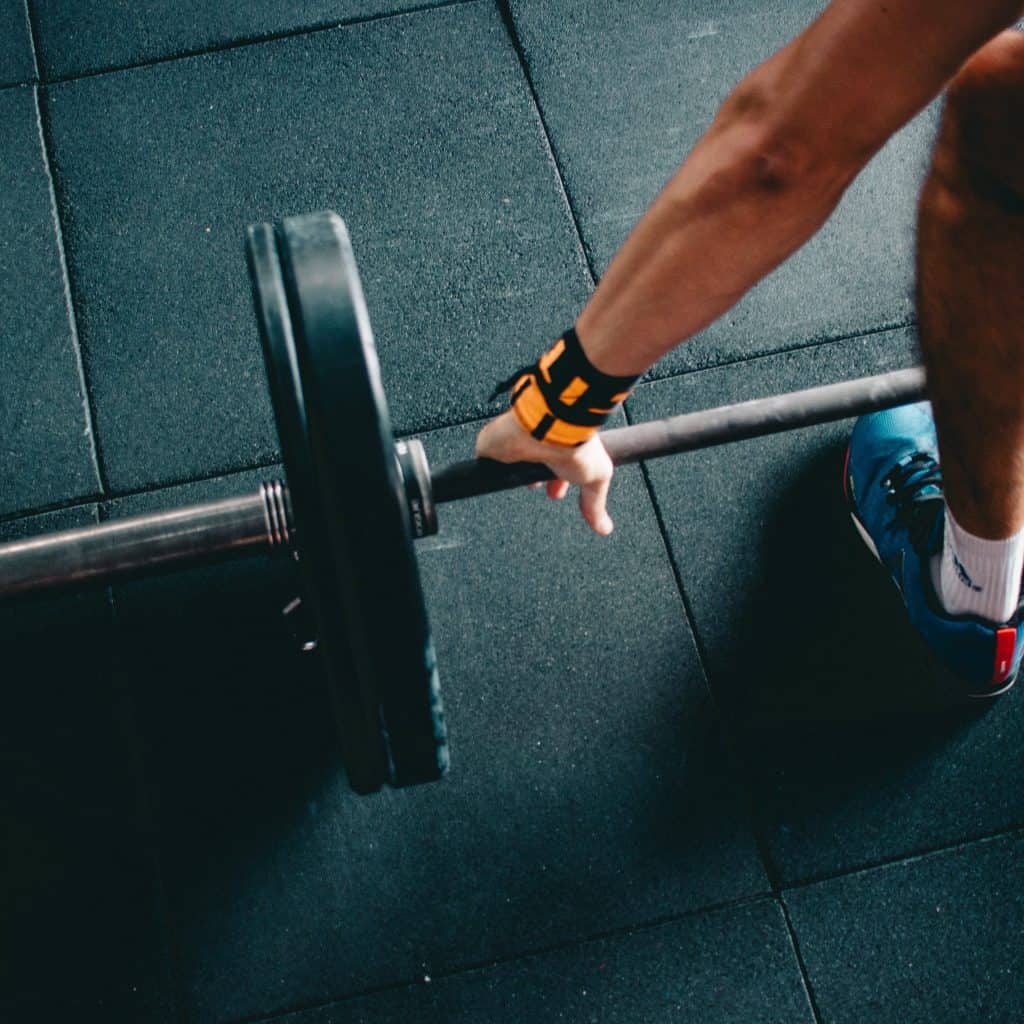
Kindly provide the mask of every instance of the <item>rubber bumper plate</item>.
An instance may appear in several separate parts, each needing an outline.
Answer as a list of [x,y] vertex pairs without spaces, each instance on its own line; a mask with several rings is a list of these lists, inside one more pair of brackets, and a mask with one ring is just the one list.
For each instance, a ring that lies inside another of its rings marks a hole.
[[411,530],[372,333],[348,233],[342,220],[330,211],[250,226],[246,251],[296,529],[305,600],[310,602],[339,727],[350,786],[361,794],[377,791],[384,782],[397,787],[437,780],[448,768],[448,752],[435,657],[415,556]]

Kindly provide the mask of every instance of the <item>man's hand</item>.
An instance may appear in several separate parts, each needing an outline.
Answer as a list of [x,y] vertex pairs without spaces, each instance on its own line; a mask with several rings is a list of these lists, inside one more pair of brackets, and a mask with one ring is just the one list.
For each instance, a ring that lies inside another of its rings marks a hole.
[[514,414],[510,410],[488,423],[477,437],[476,455],[505,463],[525,461],[546,464],[558,478],[547,483],[546,488],[549,497],[556,500],[564,499],[572,483],[580,486],[579,504],[583,517],[596,533],[604,537],[612,533],[613,523],[607,512],[606,503],[613,471],[612,462],[598,434],[577,448],[562,447],[537,441],[523,430]]

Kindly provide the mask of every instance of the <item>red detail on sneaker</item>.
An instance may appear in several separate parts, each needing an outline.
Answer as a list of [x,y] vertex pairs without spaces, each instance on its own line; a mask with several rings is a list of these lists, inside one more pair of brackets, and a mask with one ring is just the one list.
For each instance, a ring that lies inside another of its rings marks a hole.
[[1011,673],[1016,645],[1017,633],[1015,628],[1002,628],[996,632],[996,644],[992,685],[1000,685],[1006,682]]
[[844,496],[849,503],[850,499],[849,482],[849,466],[852,449],[852,443],[848,445],[844,461],[843,474],[843,488]]

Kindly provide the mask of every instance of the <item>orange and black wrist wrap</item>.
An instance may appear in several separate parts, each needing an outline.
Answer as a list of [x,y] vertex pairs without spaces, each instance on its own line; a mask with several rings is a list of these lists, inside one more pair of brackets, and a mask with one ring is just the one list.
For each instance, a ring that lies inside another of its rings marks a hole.
[[496,389],[491,399],[511,389],[511,406],[521,426],[537,440],[565,447],[574,447],[584,443],[603,425],[614,410],[627,396],[637,376],[609,376],[592,365],[583,350],[575,330],[571,328],[534,365],[520,370]]

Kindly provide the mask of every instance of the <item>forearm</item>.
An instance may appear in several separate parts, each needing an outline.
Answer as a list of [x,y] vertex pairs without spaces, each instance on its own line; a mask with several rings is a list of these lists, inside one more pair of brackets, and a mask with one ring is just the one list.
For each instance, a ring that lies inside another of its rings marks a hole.
[[806,242],[829,217],[851,175],[834,174],[829,182],[818,180],[810,188],[799,182],[803,172],[784,150],[775,150],[753,114],[732,112],[726,107],[621,247],[576,324],[590,361],[605,372],[617,375],[640,374],[669,350],[713,321],[738,301],[752,286]]
[[673,347],[712,322],[813,235],[830,215],[847,185],[887,138],[932,99],[969,54],[1020,12],[1019,0],[982,0],[970,5],[949,2],[932,11],[933,0],[904,0],[892,5],[866,0],[835,0],[821,17],[791,43],[751,73],[730,95],[714,122],[625,242],[576,323],[587,357],[604,372],[617,375],[640,374]]

